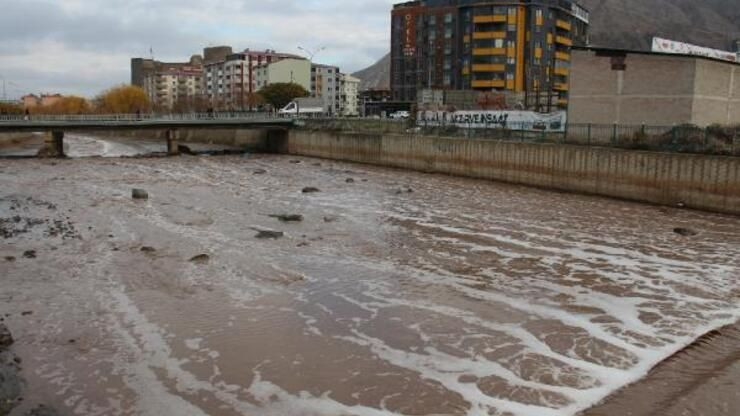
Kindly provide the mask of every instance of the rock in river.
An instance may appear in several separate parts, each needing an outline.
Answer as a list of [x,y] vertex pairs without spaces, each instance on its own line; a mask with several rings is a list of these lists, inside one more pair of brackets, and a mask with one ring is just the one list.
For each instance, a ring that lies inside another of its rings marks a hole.
[[52,408],[43,405],[39,405],[39,406],[27,412],[25,416],[61,416],[58,412]]
[[269,215],[270,217],[275,218],[283,222],[299,222],[303,221],[304,217],[302,215],[294,214],[276,214],[272,215]]
[[192,262],[198,264],[205,264],[209,262],[210,260],[210,256],[206,254],[202,254],[194,257],[189,260]]
[[132,192],[132,198],[134,199],[145,200],[149,198],[148,192],[144,190],[140,189],[133,189]]
[[14,341],[10,332],[7,327],[3,324],[0,324],[0,351],[1,351],[6,348],[13,344]]
[[318,188],[314,187],[305,187],[304,189],[303,187],[302,193],[316,193],[321,191]]
[[258,234],[255,235],[255,238],[260,239],[276,239],[280,238],[284,236],[284,232],[265,230],[258,230]]
[[695,231],[690,229],[684,228],[682,228],[678,227],[680,228],[676,228],[672,231],[677,234],[686,237],[692,237],[698,235],[698,232]]

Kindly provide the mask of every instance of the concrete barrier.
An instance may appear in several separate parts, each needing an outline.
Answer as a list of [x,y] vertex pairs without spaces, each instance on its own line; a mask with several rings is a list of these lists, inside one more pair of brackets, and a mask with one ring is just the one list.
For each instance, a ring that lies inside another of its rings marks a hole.
[[672,206],[683,203],[687,208],[740,215],[740,158],[734,157],[636,151],[608,148],[551,144],[526,143],[385,134],[370,134],[292,130],[278,147],[283,151],[292,154],[347,161],[499,181],[557,190],[597,195]]

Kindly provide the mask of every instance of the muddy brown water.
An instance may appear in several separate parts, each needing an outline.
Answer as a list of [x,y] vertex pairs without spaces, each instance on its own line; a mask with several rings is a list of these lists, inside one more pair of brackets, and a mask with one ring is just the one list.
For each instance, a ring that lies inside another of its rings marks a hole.
[[[73,415],[575,415],[643,377],[656,365],[712,330],[736,323],[740,315],[740,218],[686,211],[472,180],[296,157],[251,155],[154,159],[0,160],[0,312],[17,340],[13,350],[22,358],[27,389],[17,415],[41,402]],[[694,394],[691,406],[679,409],[676,401],[661,402],[664,414],[701,414],[721,387],[737,393],[737,364],[723,351],[693,388],[671,381],[687,375],[667,376],[666,398],[678,391]],[[631,414],[617,403],[629,388],[614,395],[599,414]],[[300,213],[304,221],[286,224],[270,216]],[[282,239],[256,239],[259,230],[284,232]],[[131,188],[147,189],[149,201],[131,200]],[[699,232],[687,238],[672,232],[678,226]],[[321,192],[304,194],[302,188],[317,187]],[[33,249],[36,259],[22,256]]]

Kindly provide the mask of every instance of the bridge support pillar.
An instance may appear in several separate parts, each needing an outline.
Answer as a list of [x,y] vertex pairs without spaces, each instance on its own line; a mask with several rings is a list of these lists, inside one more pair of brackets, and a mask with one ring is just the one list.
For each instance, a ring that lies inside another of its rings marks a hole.
[[44,157],[57,158],[61,158],[65,157],[64,150],[64,131],[54,131],[46,133],[44,147],[39,153],[39,156]]
[[179,149],[178,137],[177,130],[173,129],[169,129],[166,133],[167,147],[167,151],[168,155],[172,156],[176,156],[180,154]]

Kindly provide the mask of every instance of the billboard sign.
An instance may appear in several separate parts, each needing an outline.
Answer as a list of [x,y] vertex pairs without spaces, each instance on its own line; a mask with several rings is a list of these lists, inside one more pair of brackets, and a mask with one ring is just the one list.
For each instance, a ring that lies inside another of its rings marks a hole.
[[657,37],[653,37],[652,52],[701,56],[733,62],[740,62],[736,53],[703,47],[681,42],[673,41]]
[[441,111],[419,111],[417,115],[417,125],[426,127],[447,126],[455,126],[461,128],[496,128],[518,130],[534,130],[564,132],[567,120],[567,113],[563,111],[548,113],[539,113],[532,111],[491,111],[481,110],[479,111],[457,111],[453,112]]
[[587,24],[589,24],[590,16],[588,11],[574,2],[571,6],[573,16]]
[[412,57],[416,55],[417,22],[417,9],[411,9],[402,15],[403,23],[403,51],[405,56]]

